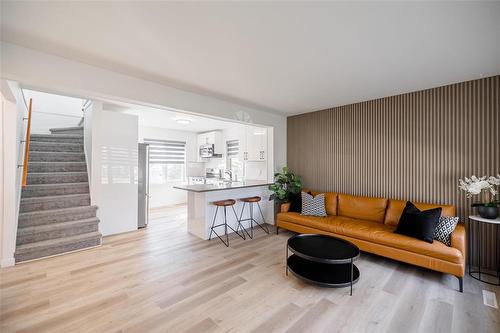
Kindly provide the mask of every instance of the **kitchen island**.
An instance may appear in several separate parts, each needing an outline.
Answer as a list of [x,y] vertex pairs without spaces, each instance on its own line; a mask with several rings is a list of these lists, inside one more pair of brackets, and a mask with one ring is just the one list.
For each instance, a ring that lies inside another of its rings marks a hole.
[[[267,187],[273,183],[262,181],[244,181],[242,182],[228,182],[216,184],[204,184],[184,185],[174,186],[176,189],[188,191],[188,215],[187,228],[188,232],[205,240],[209,238],[210,230],[213,221],[216,207],[211,203],[218,200],[233,199],[237,201],[234,207],[239,218],[243,204],[238,199],[246,197],[259,196],[263,199],[259,203],[265,218],[266,223],[274,225],[274,202],[268,200],[271,192]],[[237,221],[231,208],[227,208],[227,218],[228,224],[236,230],[237,226]],[[220,208],[215,225],[223,223],[224,216],[223,212]],[[254,209],[254,218],[260,222],[261,218],[258,209]],[[249,218],[249,209],[247,204],[242,219]],[[249,221],[244,221],[242,227],[249,228]],[[228,232],[232,230],[228,229]]]

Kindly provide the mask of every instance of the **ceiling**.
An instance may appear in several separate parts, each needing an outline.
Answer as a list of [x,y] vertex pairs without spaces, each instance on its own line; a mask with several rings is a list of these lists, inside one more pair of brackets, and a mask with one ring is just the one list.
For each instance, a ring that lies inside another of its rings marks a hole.
[[1,36],[2,40],[126,74],[168,85],[287,115],[301,113],[493,75],[500,74],[500,2],[494,2],[304,2],[175,2],[9,2],[1,1]]
[[[203,132],[233,128],[239,126],[245,128],[243,124],[228,121],[224,121],[212,118],[199,116],[175,111],[134,105],[126,103],[110,102],[106,102],[102,105],[104,110],[109,111],[121,112],[135,115],[139,117],[139,124],[142,126],[185,131],[198,133]],[[177,120],[189,120],[190,124],[182,124],[177,122]]]

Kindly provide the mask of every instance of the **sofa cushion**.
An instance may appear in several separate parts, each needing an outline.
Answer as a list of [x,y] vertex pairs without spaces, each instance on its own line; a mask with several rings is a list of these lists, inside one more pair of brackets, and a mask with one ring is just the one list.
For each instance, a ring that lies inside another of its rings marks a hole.
[[289,211],[292,212],[301,212],[302,206],[302,202],[301,193],[291,193],[289,197],[289,204],[290,202]]
[[325,231],[332,232],[331,226],[334,220],[334,216],[319,217],[315,216],[305,216],[295,212],[288,212],[284,213],[278,213],[278,219],[284,221],[293,223],[309,227]]
[[344,194],[338,194],[338,210],[337,215],[346,217],[383,223],[388,200],[384,198],[377,198],[356,196]]
[[[387,210],[385,216],[384,224],[393,226],[397,226],[403,211],[406,205],[407,201],[401,200],[394,200],[390,199],[388,205]],[[413,203],[419,210],[427,210],[435,208],[441,207],[442,209],[441,215],[446,216],[456,216],[455,207],[451,205],[441,205],[421,203]]]
[[394,233],[396,233],[416,238],[425,241],[429,243],[433,243],[435,230],[441,215],[442,209],[441,207],[420,211],[412,202],[407,202],[405,208]]
[[301,196],[302,200],[302,204],[301,215],[308,216],[313,216],[326,217],[327,215],[325,208],[325,194],[321,193],[315,196],[302,191]]
[[440,242],[429,243],[407,236],[394,233],[394,227],[392,226],[371,221],[354,219],[345,217],[332,217],[329,228],[334,232],[342,235],[363,240],[420,254],[456,263],[463,263],[464,259],[462,254],[458,249],[447,246]]
[[[337,193],[331,192],[324,192],[325,196],[325,207],[327,215],[337,215]],[[315,196],[321,192],[310,191],[309,193]]]

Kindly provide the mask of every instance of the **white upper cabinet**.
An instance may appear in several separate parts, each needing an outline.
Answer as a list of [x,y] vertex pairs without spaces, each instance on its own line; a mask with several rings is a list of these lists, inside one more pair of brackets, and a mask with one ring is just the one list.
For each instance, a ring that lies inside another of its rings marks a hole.
[[267,159],[267,129],[265,128],[250,126],[246,126],[246,147],[244,159],[248,161],[263,161]]

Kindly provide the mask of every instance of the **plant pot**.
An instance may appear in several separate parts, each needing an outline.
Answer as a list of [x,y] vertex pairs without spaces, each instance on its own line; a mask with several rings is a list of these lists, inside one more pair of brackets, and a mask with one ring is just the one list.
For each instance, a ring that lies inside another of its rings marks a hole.
[[499,216],[499,212],[498,207],[491,207],[483,206],[479,206],[478,208],[478,212],[481,217],[488,219],[495,219]]

